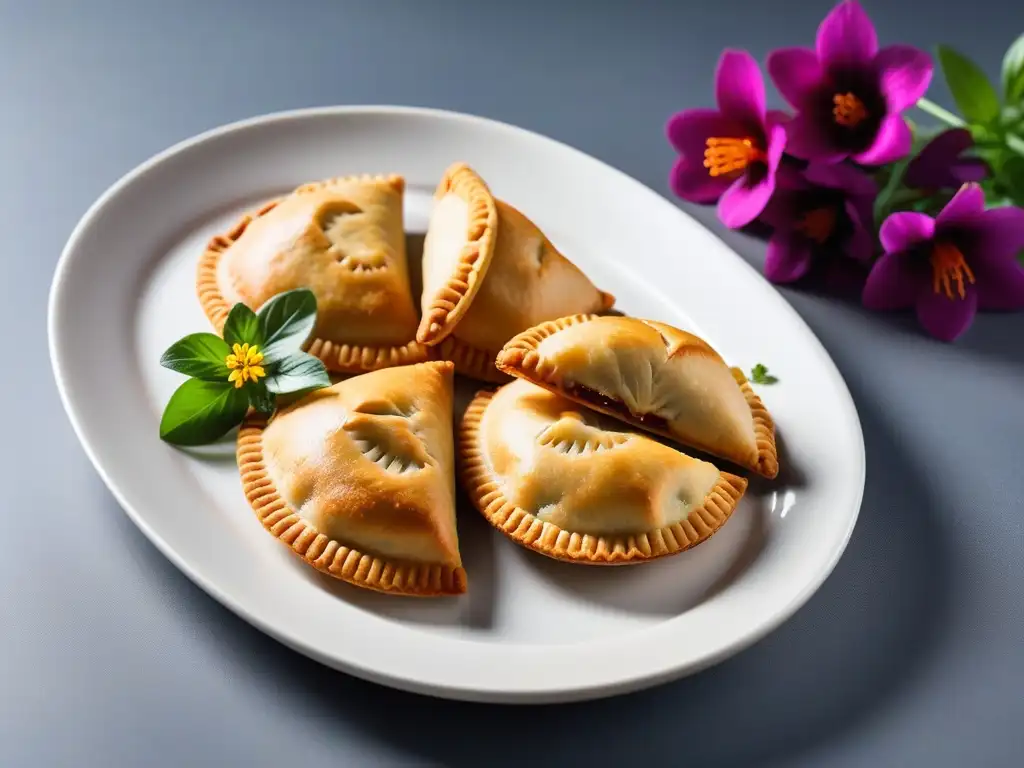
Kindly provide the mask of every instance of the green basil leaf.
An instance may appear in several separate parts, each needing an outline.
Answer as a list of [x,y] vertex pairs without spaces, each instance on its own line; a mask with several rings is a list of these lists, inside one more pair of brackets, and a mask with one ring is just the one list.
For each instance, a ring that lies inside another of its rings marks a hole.
[[261,307],[258,315],[263,342],[262,351],[266,360],[272,362],[288,357],[292,353],[299,350],[310,334],[316,322],[317,304],[315,296],[309,289],[297,289],[279,294]]
[[946,82],[961,113],[969,122],[986,124],[995,120],[1000,114],[1000,103],[998,94],[981,69],[972,61],[948,46],[939,45],[938,56]]
[[222,336],[229,346],[236,344],[254,344],[262,346],[263,338],[260,332],[260,324],[256,314],[247,306],[241,303],[237,303],[232,308],[225,323]]
[[268,375],[266,379],[266,386],[269,391],[276,394],[287,394],[316,389],[330,385],[330,379],[322,361],[312,355],[302,352],[296,352],[276,362],[272,369],[268,370]]
[[160,437],[167,442],[178,445],[191,446],[207,444],[219,438],[241,422],[248,410],[249,396],[243,389],[238,389],[226,382],[218,384],[190,378],[180,386],[171,397],[164,411],[160,426]]
[[1024,104],[1024,34],[1021,34],[1008,49],[1004,56],[1002,64],[1002,84],[1004,96],[1007,102],[1013,104]]
[[221,338],[211,333],[195,333],[181,339],[166,350],[160,360],[160,365],[189,376],[210,381],[226,381],[229,371],[224,361],[231,350],[227,343]]
[[244,388],[247,392],[249,397],[249,401],[253,408],[262,413],[268,415],[274,411],[276,403],[275,395],[268,390],[264,382],[248,383]]

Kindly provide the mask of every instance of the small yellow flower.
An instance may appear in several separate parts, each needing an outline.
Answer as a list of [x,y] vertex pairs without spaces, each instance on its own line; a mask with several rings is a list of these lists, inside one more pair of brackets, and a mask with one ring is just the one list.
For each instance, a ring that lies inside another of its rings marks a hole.
[[228,381],[234,383],[235,388],[241,388],[247,380],[255,382],[261,377],[266,377],[265,369],[259,364],[263,362],[263,356],[257,345],[241,344],[235,343],[232,349],[233,353],[226,356],[225,363],[230,370]]

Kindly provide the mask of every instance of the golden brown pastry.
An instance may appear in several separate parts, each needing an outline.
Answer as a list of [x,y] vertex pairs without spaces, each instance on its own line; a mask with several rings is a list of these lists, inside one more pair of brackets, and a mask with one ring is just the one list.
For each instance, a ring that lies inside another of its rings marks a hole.
[[455,518],[452,422],[453,365],[449,362],[431,362],[370,372],[316,391],[276,413],[269,423],[257,415],[244,422],[238,437],[238,460],[245,494],[265,528],[315,568],[354,585],[390,593],[424,596],[460,594],[466,590],[466,576],[459,553]]
[[[584,274],[555,248],[535,224],[514,207],[493,197],[483,180],[465,164],[456,164],[440,183],[424,249],[424,274],[423,317],[417,339],[439,347],[441,357],[455,362],[457,372],[483,380],[500,382],[508,380],[494,366],[495,357],[503,345],[515,335],[540,322],[575,313],[601,312],[611,307],[615,298],[597,289]],[[455,254],[476,254],[471,269]],[[469,236],[459,237],[467,220]],[[462,191],[452,191],[453,180]]]
[[198,266],[197,289],[205,313],[219,332],[233,304],[242,302],[255,310],[277,293],[303,287],[311,289],[317,298],[317,320],[307,350],[323,360],[329,371],[352,373],[427,360],[430,352],[414,340],[418,319],[410,287],[403,226],[403,180],[400,176],[340,177],[309,184],[243,218],[232,230],[211,240]]
[[502,349],[496,364],[502,371],[529,381],[626,422],[735,463],[771,479],[778,474],[778,459],[772,418],[739,369],[730,369],[714,349],[699,337],[665,324],[628,317],[569,316],[539,325],[517,336]]
[[492,392],[479,393],[468,409],[459,429],[458,452],[463,484],[475,506],[497,528],[523,546],[555,559],[584,564],[613,565],[637,563],[680,552],[704,541],[723,525],[746,490],[747,480],[720,471],[711,463],[691,458],[647,436],[521,379]]
[[428,344],[435,344],[447,337],[468,309],[480,286],[491,260],[497,235],[498,217],[495,201],[483,180],[464,163],[456,163],[447,169],[435,192],[435,201],[424,243],[423,258],[423,291],[421,300],[422,314],[416,340]]

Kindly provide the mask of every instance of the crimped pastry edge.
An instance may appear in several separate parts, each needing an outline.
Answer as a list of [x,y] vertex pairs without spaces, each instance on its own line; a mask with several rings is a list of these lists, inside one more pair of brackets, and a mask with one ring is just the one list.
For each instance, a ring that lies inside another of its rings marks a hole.
[[356,586],[390,594],[423,597],[453,596],[465,593],[467,589],[467,577],[464,567],[395,561],[364,553],[346,546],[318,531],[315,526],[299,516],[280,495],[270,476],[263,458],[262,437],[267,421],[265,416],[251,415],[240,427],[237,442],[237,457],[244,493],[257,517],[267,531],[313,568]]
[[[626,417],[621,413],[575,397],[564,391],[557,380],[541,368],[537,349],[543,340],[567,328],[594,320],[602,316],[595,314],[577,314],[541,323],[519,334],[508,342],[496,356],[495,365],[501,371],[511,376],[524,379],[573,401],[636,427],[679,442],[679,437],[667,430],[657,429]],[[757,462],[744,462],[733,456],[720,455],[706,446],[693,444],[692,447],[747,468],[769,479],[776,478],[779,469],[774,420],[740,369],[730,366],[730,372],[741,389],[752,414],[757,452]],[[640,318],[630,318],[644,323]]]
[[466,163],[454,163],[447,169],[435,192],[434,198],[439,199],[450,192],[456,193],[468,203],[470,215],[465,242],[454,270],[443,287],[434,295],[428,308],[423,312],[416,336],[417,342],[430,346],[437,345],[449,336],[468,309],[483,280],[492,257],[497,237],[498,216],[496,203],[485,182]]
[[571,563],[593,565],[620,565],[637,564],[680,553],[705,541],[725,524],[745,492],[748,483],[744,478],[723,472],[702,506],[693,510],[685,520],[637,535],[605,536],[572,532],[540,519],[506,500],[484,458],[480,432],[482,418],[496,392],[484,389],[476,394],[459,425],[457,445],[458,467],[461,484],[477,510],[497,529],[520,545],[551,558]]
[[469,344],[454,336],[449,336],[436,348],[439,359],[453,362],[457,373],[485,382],[500,384],[509,382],[511,377],[497,368],[495,364],[497,352],[490,350],[484,350]]

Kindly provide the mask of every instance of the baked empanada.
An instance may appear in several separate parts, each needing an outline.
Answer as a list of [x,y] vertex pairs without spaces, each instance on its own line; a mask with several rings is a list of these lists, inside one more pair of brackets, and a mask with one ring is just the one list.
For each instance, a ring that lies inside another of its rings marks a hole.
[[680,552],[704,541],[723,525],[746,490],[747,480],[718,470],[712,463],[692,458],[622,424],[521,379],[492,392],[479,393],[469,407],[459,429],[458,453],[463,485],[475,506],[497,528],[523,546],[555,559],[584,564],[611,565],[638,563]]
[[257,415],[247,420],[239,432],[237,454],[245,494],[264,527],[314,568],[358,586],[391,593],[425,596],[460,594],[466,590],[466,576],[459,553],[455,516],[452,421],[453,365],[449,362],[431,362],[370,372],[315,391],[276,413],[268,423]]
[[[560,253],[531,220],[507,203],[493,197],[485,182],[465,164],[458,164],[447,172],[435,197],[435,207],[425,241],[423,315],[417,338],[425,343],[438,346],[442,358],[454,361],[458,372],[487,381],[503,382],[508,379],[494,367],[495,356],[505,343],[519,333],[543,321],[575,313],[601,312],[613,306],[614,297],[597,289],[581,270]],[[476,254],[472,264],[455,254]]]
[[421,301],[422,314],[417,336],[421,343],[436,344],[446,337],[465,314],[477,293],[491,260],[497,235],[498,215],[495,201],[485,183],[465,164],[457,163],[448,168],[434,195],[435,200],[423,247],[423,291]]
[[317,322],[307,346],[331,371],[352,373],[427,360],[430,352],[415,340],[418,319],[410,287],[403,226],[403,179],[399,176],[340,177],[307,185],[243,218],[232,230],[211,240],[198,266],[197,287],[202,308],[219,333],[233,304],[241,302],[255,310],[277,293],[302,287],[311,289],[317,298]]
[[511,340],[499,353],[496,364],[501,371],[527,380],[614,417],[773,478],[779,471],[773,419],[740,370],[728,366],[702,338],[665,324],[628,317],[599,317],[591,315],[567,317],[538,325]]

